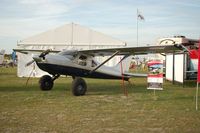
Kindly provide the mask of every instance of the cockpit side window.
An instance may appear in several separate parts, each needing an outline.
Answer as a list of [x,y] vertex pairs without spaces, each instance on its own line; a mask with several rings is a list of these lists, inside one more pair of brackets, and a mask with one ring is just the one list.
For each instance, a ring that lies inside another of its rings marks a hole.
[[86,60],[87,60],[87,56],[81,55],[79,58],[78,63],[79,65],[86,66],[87,65]]
[[81,60],[86,60],[88,58],[86,56],[82,55],[78,58]]

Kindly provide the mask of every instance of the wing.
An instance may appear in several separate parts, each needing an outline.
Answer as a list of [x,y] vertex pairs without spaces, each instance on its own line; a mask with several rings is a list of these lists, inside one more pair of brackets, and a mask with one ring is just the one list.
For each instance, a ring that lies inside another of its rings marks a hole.
[[57,53],[61,51],[48,49],[46,50],[41,50],[27,49],[13,49],[13,51],[18,52],[25,54],[28,54],[30,52],[41,52],[39,53],[46,51],[53,53]]
[[[187,51],[185,47],[183,45],[179,44],[180,45],[174,44],[176,45],[154,46],[135,47],[131,47],[115,48],[99,49],[81,50],[75,51],[77,52],[88,55],[95,56],[108,56],[112,55],[117,52],[116,56],[117,55],[139,55],[153,53],[167,53],[180,52],[184,50],[186,50]],[[43,52],[46,50],[42,50],[24,49],[13,49],[14,51],[22,53],[27,54],[30,52]],[[49,49],[45,51],[47,51],[53,53],[57,53],[61,51],[55,50],[53,50]]]
[[107,56],[111,55],[116,52],[118,52],[117,56],[118,55],[139,55],[153,53],[167,53],[180,52],[184,50],[186,50],[185,47],[179,44],[180,45],[175,44],[175,45],[156,46],[150,46],[146,47],[148,46],[140,47],[129,47],[117,48],[101,49],[84,50],[77,51],[84,54],[88,54],[92,56]]

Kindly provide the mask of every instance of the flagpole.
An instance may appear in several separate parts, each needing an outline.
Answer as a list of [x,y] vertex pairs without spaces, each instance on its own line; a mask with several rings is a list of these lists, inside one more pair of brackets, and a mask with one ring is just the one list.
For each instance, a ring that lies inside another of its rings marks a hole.
[[[138,8],[137,11],[137,35],[136,42],[137,40],[136,44],[137,42],[137,48],[138,46]],[[137,65],[136,69],[136,73],[138,70],[138,56],[136,56],[136,67]]]
[[138,8],[137,10],[137,48],[138,46]]

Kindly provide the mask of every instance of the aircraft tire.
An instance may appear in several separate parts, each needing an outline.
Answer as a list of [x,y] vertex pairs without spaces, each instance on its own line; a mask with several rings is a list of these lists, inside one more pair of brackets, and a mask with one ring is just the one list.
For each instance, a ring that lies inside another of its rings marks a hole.
[[87,85],[84,79],[80,78],[75,78],[72,83],[72,94],[75,96],[81,96],[85,95],[85,94],[87,90]]
[[46,91],[51,90],[53,88],[53,84],[54,84],[52,79],[49,75],[45,75],[41,77],[39,81],[39,85],[41,90]]

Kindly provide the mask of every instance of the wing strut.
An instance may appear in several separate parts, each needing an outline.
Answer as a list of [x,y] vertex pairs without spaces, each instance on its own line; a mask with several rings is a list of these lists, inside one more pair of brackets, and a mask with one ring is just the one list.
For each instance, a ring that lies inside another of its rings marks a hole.
[[113,54],[107,59],[99,65],[89,72],[91,74],[97,70],[99,68],[106,63],[116,55],[120,52],[118,51],[117,51]]

